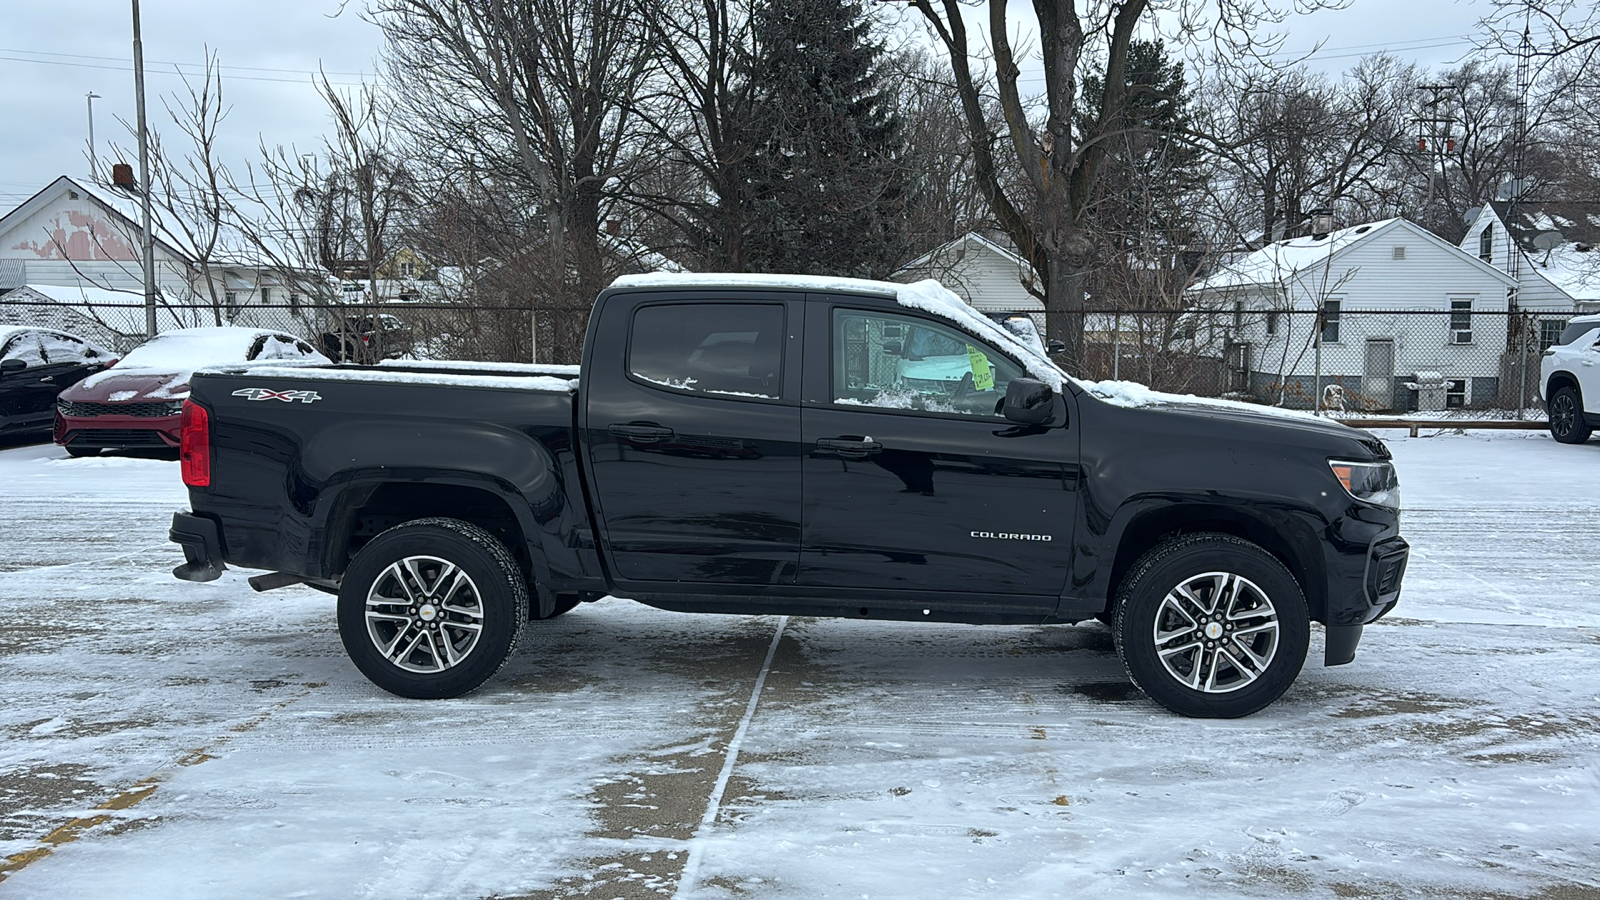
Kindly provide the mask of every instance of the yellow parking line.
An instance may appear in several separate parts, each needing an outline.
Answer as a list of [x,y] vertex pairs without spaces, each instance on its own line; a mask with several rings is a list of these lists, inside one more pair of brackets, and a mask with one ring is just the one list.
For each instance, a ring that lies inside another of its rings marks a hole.
[[[71,843],[90,830],[115,818],[111,813],[128,810],[153,795],[169,773],[150,776],[138,782],[131,788],[97,805],[94,809],[106,812],[75,818],[58,827],[40,839],[40,846],[14,854],[0,863],[0,882],[29,865],[52,854],[59,847]],[[266,712],[229,728],[229,733],[209,747],[192,749],[174,761],[174,768],[190,767],[216,758],[211,751],[218,749],[233,735],[250,731],[266,721],[276,712],[309,694],[310,690],[280,702]],[[323,687],[324,683],[307,683],[306,688]]]

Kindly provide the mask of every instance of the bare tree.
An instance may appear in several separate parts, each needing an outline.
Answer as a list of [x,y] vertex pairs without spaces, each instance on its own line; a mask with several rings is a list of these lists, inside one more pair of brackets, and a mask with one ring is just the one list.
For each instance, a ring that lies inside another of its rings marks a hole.
[[370,11],[389,41],[386,53],[394,100],[413,142],[439,174],[473,172],[521,195],[544,216],[544,228],[536,251],[547,258],[553,291],[528,299],[539,306],[540,361],[572,360],[579,350],[590,304],[610,275],[602,234],[624,148],[637,130],[632,104],[653,57],[644,34],[639,0],[376,0]]
[[[1156,7],[1147,0],[1084,2],[1037,0],[1033,5],[1038,27],[1044,87],[1041,107],[1032,109],[1019,88],[1019,55],[1009,36],[1007,0],[989,0],[988,38],[993,48],[992,72],[974,69],[975,48],[957,0],[913,0],[912,4],[932,30],[951,63],[966,122],[975,175],[996,219],[1038,273],[1044,287],[1048,338],[1064,343],[1066,365],[1076,369],[1081,361],[1086,277],[1095,247],[1084,217],[1128,95],[1127,64],[1130,45],[1141,26],[1155,26]],[[1248,56],[1270,51],[1272,42],[1259,37],[1265,27],[1285,16],[1271,0],[1183,0],[1171,11],[1184,38],[1208,38],[1226,53]],[[1079,108],[1081,76],[1091,68],[1103,73],[1105,87],[1096,110]],[[1005,127],[1002,136],[993,133],[983,111],[984,95],[997,96]],[[1002,154],[1010,157],[1027,181],[1019,190],[1004,183]],[[1081,112],[1086,112],[1087,131],[1075,126]],[[1315,0],[1298,7],[1331,5]]]

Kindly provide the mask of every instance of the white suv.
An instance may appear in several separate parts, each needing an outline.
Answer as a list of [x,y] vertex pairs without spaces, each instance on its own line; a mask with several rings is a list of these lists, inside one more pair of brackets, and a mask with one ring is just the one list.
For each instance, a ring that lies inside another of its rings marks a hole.
[[1571,320],[1554,346],[1546,350],[1541,362],[1540,392],[1547,409],[1551,434],[1557,441],[1565,443],[1583,443],[1600,424],[1600,315],[1583,315]]

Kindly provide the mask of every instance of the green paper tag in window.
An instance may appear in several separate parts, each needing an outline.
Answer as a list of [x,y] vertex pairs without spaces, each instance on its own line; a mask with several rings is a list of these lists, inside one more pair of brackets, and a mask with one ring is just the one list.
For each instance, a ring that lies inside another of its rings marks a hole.
[[992,390],[994,386],[994,375],[993,370],[986,356],[974,346],[967,344],[966,349],[973,377],[973,390],[980,391]]

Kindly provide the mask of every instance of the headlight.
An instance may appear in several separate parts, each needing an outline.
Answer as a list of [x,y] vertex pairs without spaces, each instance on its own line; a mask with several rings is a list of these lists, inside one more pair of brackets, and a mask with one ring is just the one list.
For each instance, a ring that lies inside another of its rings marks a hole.
[[1334,475],[1349,494],[1360,501],[1395,509],[1400,509],[1400,494],[1397,476],[1393,464],[1386,462],[1360,462],[1337,460],[1330,460],[1329,464]]

